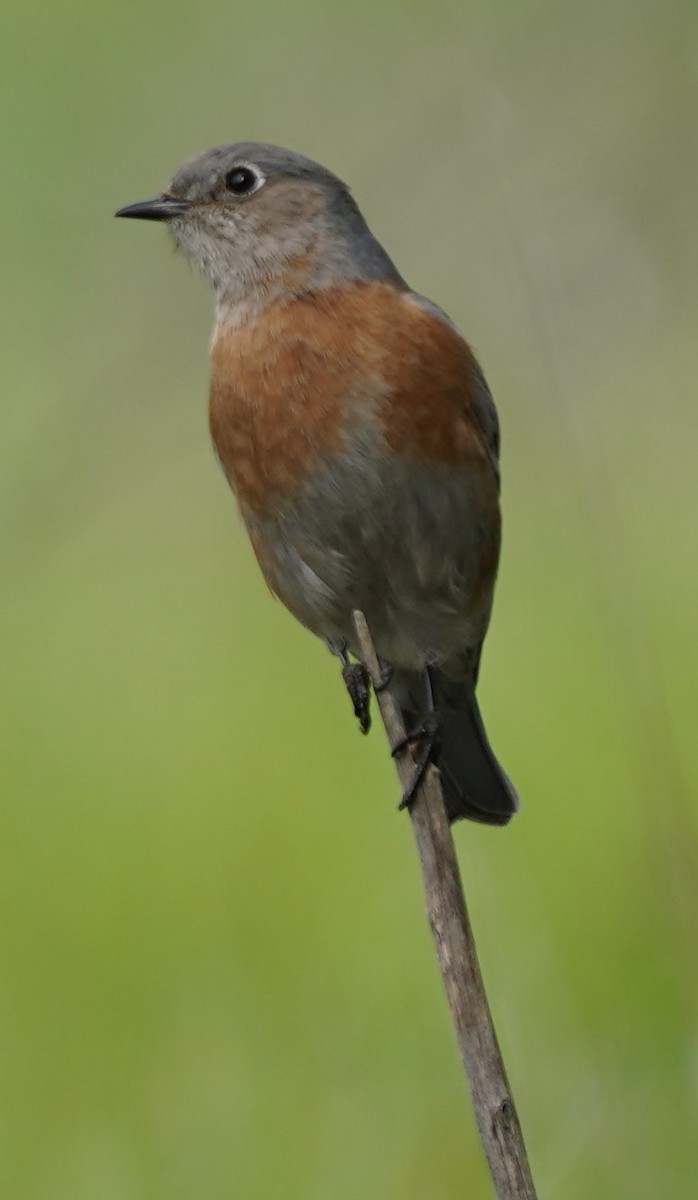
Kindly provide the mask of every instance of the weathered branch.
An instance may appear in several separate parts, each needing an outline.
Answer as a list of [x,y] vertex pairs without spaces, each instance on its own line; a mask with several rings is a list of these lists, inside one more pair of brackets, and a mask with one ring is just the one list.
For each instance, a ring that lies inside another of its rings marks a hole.
[[[453,839],[446,813],[438,771],[430,766],[409,810],[421,868],[427,912],[463,1063],[468,1079],[480,1135],[498,1200],[537,1200],[521,1130],[488,1005],[467,910]],[[375,693],[390,746],[396,746],[406,735],[401,713],[389,684]],[[364,614],[356,610],[353,615],[362,660],[374,684],[382,680],[381,669]],[[396,766],[403,788],[408,787],[415,765],[407,747],[396,755]]]

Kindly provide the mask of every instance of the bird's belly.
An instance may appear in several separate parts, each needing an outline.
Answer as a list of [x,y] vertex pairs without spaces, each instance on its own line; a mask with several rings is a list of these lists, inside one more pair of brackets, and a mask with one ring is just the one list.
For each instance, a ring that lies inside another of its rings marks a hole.
[[447,469],[417,464],[387,454],[374,458],[343,455],[332,460],[291,498],[280,499],[264,517],[242,510],[261,567],[270,587],[303,624],[330,643],[345,642],[354,649],[353,610],[359,608],[366,614],[378,652],[393,664],[415,668],[429,661],[440,662],[479,644],[487,626],[499,552],[499,510],[496,498],[474,467]]

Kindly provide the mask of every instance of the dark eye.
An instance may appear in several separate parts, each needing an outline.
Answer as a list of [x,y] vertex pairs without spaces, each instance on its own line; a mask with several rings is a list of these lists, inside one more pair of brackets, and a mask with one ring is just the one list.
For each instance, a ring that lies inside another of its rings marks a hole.
[[241,196],[250,194],[257,189],[261,182],[260,176],[256,172],[250,168],[245,166],[237,166],[228,173],[225,178],[225,185],[228,190],[236,195]]

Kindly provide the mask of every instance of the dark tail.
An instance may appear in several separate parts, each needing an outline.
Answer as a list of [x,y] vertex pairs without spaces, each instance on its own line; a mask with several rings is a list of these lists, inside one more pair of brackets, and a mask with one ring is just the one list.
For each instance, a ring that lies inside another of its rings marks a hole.
[[[492,825],[506,825],[520,806],[516,791],[492,751],[484,727],[476,699],[471,689],[464,684],[445,680],[440,672],[436,672],[436,704],[439,720],[439,747],[435,765],[439,767],[448,816],[451,822],[464,818]],[[405,722],[415,724],[416,712],[405,712]]]
[[494,825],[506,825],[519,806],[518,797],[512,784],[497,760],[489,744],[475,696],[471,695],[461,708],[440,710],[440,746],[437,763],[439,767],[448,815],[451,822],[463,818]]

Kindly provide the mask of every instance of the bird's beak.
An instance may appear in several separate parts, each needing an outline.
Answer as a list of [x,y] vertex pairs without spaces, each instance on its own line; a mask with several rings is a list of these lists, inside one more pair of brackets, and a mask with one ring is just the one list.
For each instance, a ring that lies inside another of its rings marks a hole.
[[122,208],[115,213],[115,217],[121,217],[159,221],[169,221],[185,213],[189,207],[189,202],[161,196],[156,198],[136,203]]

